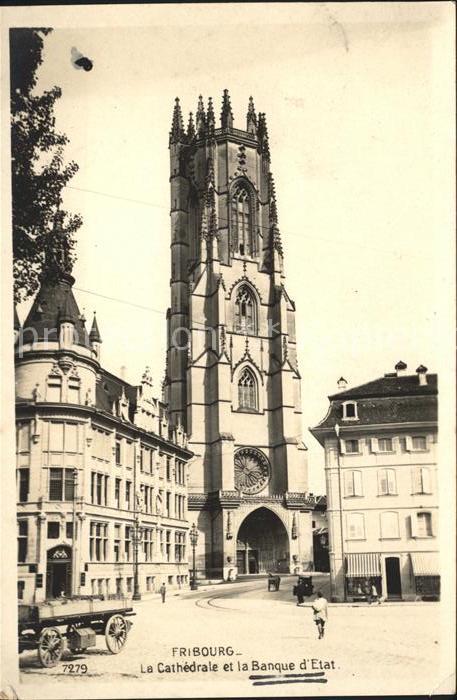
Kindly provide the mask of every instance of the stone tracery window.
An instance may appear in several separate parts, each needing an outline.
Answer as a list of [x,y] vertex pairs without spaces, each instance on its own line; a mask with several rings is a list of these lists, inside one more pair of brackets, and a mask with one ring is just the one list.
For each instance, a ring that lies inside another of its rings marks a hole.
[[245,185],[241,184],[233,190],[231,201],[231,223],[233,247],[233,251],[241,255],[252,257],[256,253],[254,244],[251,199],[249,191]]
[[238,289],[235,301],[235,331],[250,335],[255,335],[257,331],[256,324],[256,302],[250,289],[245,284]]
[[238,408],[241,410],[257,411],[258,409],[257,382],[253,373],[248,367],[245,367],[241,373],[238,382]]

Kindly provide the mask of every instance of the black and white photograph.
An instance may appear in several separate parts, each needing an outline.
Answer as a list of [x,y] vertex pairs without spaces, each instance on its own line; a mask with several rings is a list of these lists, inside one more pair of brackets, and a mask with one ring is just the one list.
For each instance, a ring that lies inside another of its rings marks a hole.
[[455,678],[455,6],[444,2],[210,3],[7,6],[2,8],[2,365],[1,614],[0,697],[8,699],[286,697],[454,694]]

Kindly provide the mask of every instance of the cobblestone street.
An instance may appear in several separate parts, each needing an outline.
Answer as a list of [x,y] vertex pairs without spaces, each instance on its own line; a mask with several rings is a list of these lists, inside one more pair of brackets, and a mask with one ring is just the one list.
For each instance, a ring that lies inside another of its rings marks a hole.
[[[293,578],[284,577],[279,592],[266,592],[266,579],[203,588],[194,593],[186,592],[169,596],[163,605],[156,595],[135,605],[136,615],[126,648],[120,655],[113,656],[107,652],[103,637],[97,637],[97,647],[79,655],[66,654],[60,665],[52,669],[41,669],[33,652],[21,654],[23,697],[33,697],[33,689],[37,682],[51,681],[48,697],[82,697],[83,687],[96,684],[101,697],[105,683],[115,681],[118,698],[134,689],[138,697],[187,697],[189,693],[206,696],[247,695],[311,695],[340,693],[436,693],[444,680],[440,667],[439,604],[384,604],[380,606],[330,606],[327,632],[324,640],[318,641],[309,602],[298,608],[292,594]],[[78,682],[65,664],[87,664],[87,674],[78,676]]]

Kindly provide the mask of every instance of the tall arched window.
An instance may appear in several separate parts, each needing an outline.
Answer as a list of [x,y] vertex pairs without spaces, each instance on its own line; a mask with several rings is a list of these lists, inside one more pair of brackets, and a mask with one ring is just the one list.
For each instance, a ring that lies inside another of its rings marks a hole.
[[249,335],[255,335],[257,331],[256,324],[256,302],[250,289],[246,285],[242,285],[237,292],[235,302],[235,326],[234,330]]
[[231,224],[232,232],[233,250],[241,255],[248,256],[253,256],[255,252],[253,244],[251,201],[248,189],[242,185],[238,185],[233,192],[231,201],[232,211]]
[[257,383],[255,377],[251,370],[249,368],[245,367],[241,373],[238,382],[238,408],[241,410],[258,411]]

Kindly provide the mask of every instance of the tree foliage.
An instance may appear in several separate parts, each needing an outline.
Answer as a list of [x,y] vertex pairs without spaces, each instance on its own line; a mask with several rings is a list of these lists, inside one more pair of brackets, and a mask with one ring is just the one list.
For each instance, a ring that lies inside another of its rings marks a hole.
[[64,260],[67,272],[71,271],[75,258],[75,233],[82,223],[81,216],[62,211],[62,190],[78,169],[76,162],[64,163],[64,147],[68,142],[67,136],[55,129],[54,104],[61,96],[61,90],[56,86],[38,95],[34,92],[37,82],[37,71],[42,62],[43,39],[52,29],[21,29],[10,29],[11,134],[14,296],[16,303],[25,299],[35,292],[39,285],[41,276],[45,274],[48,279],[56,276],[58,271],[57,260]]

